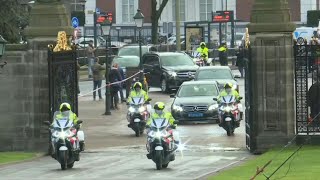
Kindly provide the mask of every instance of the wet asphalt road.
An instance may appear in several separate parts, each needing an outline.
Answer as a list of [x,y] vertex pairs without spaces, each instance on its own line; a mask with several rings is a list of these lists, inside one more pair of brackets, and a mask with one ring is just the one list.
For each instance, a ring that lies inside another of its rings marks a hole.
[[[13,179],[85,179],[172,179],[199,179],[208,174],[216,172],[230,165],[243,160],[251,155],[245,150],[245,137],[244,122],[241,123],[241,127],[235,130],[235,135],[230,137],[227,136],[225,131],[216,124],[197,124],[179,125],[178,128],[182,141],[186,143],[186,149],[182,152],[177,152],[177,156],[175,161],[170,163],[167,169],[159,171],[155,170],[155,164],[145,156],[146,152],[145,146],[146,138],[145,134],[140,138],[135,137],[133,131],[127,127],[127,122],[125,118],[126,106],[122,105],[120,110],[116,111],[112,111],[112,116],[105,116],[101,115],[104,111],[104,101],[92,101],[92,96],[79,97],[79,117],[85,121],[83,128],[85,132],[87,145],[86,151],[81,154],[81,160],[75,163],[74,168],[61,172],[59,163],[50,157],[44,157],[34,161],[5,166],[0,166],[0,180]],[[154,102],[162,100],[169,106],[172,101],[169,96],[163,94],[156,88],[152,88],[150,95]],[[87,92],[91,90],[92,82],[81,82],[81,92]],[[239,79],[240,89],[240,93],[243,97],[243,79]]]

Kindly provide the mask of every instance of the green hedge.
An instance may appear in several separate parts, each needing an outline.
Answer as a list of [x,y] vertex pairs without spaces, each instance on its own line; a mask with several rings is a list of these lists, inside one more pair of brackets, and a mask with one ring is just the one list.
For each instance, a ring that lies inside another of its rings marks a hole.
[[72,11],[71,14],[71,18],[76,17],[78,18],[79,22],[79,26],[84,26],[85,22],[85,13],[82,11]]
[[312,27],[317,27],[319,22],[320,16],[320,10],[310,10],[312,11],[307,11],[307,26]]

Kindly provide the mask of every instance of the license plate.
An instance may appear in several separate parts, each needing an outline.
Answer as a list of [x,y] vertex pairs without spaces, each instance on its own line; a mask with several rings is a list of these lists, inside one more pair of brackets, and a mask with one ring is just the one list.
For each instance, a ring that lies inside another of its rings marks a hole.
[[203,117],[203,113],[190,113],[189,112],[188,117]]

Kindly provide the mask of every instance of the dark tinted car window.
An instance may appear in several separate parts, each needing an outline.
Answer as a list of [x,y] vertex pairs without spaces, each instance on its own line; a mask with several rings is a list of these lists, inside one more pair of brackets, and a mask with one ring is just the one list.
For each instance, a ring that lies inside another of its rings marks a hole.
[[[123,47],[119,49],[118,56],[140,56],[139,50],[139,46],[126,46],[128,47]],[[142,55],[148,52],[148,47],[144,46],[142,48]]]
[[202,69],[204,70],[199,70],[199,71],[198,75],[196,79],[198,80],[209,79],[233,79],[231,72],[227,69]]
[[199,85],[193,84],[195,85],[185,85],[181,86],[180,91],[179,89],[178,97],[185,97],[202,96],[218,96],[219,93],[217,88],[215,85],[211,84],[197,84]]
[[118,63],[120,67],[137,67],[139,66],[139,62],[140,62],[139,58],[127,57],[115,57],[113,61],[113,63]]
[[144,57],[144,64],[151,65],[159,64],[159,60],[157,56],[152,55],[148,55]]
[[168,55],[161,55],[161,64],[164,66],[180,66],[187,65],[191,66],[195,64],[194,63],[193,61],[188,55],[184,54],[172,54]]

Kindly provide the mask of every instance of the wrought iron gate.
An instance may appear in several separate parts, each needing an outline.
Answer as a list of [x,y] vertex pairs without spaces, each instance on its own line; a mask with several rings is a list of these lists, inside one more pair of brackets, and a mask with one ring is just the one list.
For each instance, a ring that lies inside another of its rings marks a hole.
[[49,47],[48,56],[48,64],[49,70],[48,68],[49,84],[49,111],[50,117],[53,117],[54,112],[59,110],[60,103],[66,102],[70,104],[72,108],[72,111],[78,115],[78,85],[77,64],[76,53],[74,50],[66,51],[54,52]]
[[245,121],[246,141],[246,146],[249,151],[253,153],[256,149],[255,140],[253,137],[254,137],[254,131],[255,129],[253,125],[252,111],[251,110],[253,104],[252,103],[252,91],[251,84],[250,84],[252,81],[251,74],[252,76],[251,69],[252,69],[251,64],[251,50],[250,46],[249,46],[244,49],[245,65],[245,112]]
[[[319,83],[320,71],[320,44],[317,43],[317,41],[312,41],[308,44],[307,42],[302,40],[295,43],[294,46],[295,73],[295,77],[296,109],[296,133],[303,135],[309,135],[311,132],[313,136],[315,132],[320,132],[318,123],[313,123],[308,126],[308,118],[310,113],[311,113],[308,107],[308,92],[310,87],[318,81]],[[314,98],[317,100],[320,99],[313,96],[311,99]],[[317,95],[320,96],[320,92],[316,92]]]

